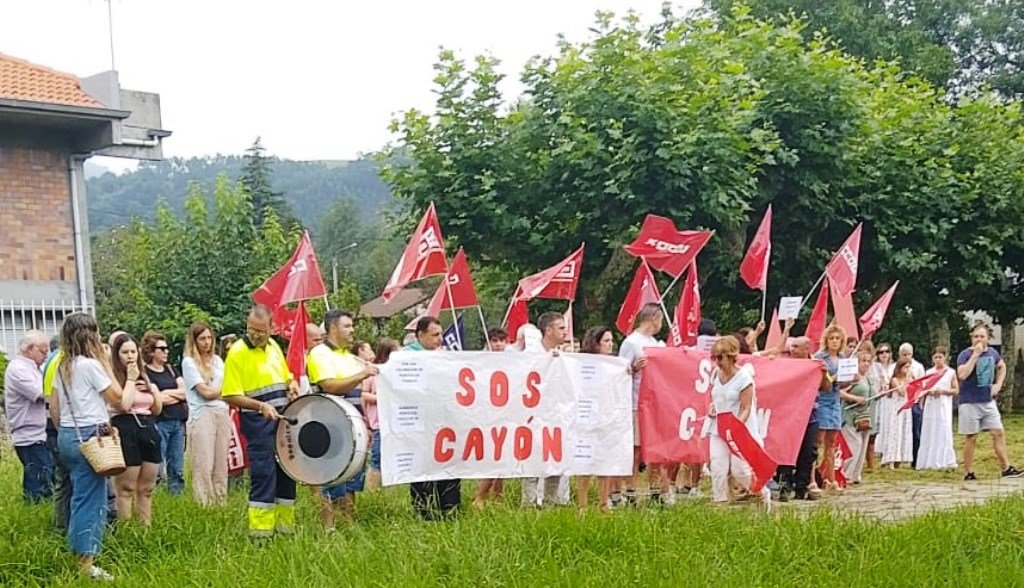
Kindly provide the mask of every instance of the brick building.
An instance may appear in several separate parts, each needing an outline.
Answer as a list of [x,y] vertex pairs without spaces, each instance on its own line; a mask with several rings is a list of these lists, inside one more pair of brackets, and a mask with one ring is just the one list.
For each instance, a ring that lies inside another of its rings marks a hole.
[[161,140],[171,133],[161,129],[159,95],[121,89],[115,72],[106,72],[82,79],[0,53],[0,348],[13,352],[22,331],[36,327],[55,335],[64,315],[76,310],[93,311],[93,291],[83,162],[93,154],[142,159],[161,159]]

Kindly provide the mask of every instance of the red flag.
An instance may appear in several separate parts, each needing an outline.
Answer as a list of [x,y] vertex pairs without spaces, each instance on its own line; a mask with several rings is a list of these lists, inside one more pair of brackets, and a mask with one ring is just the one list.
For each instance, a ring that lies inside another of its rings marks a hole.
[[288,261],[253,293],[252,297],[255,302],[265,306],[273,312],[287,303],[322,297],[326,292],[320,270],[308,232],[304,232],[296,250]]
[[772,208],[769,204],[761,223],[740,265],[740,274],[742,279],[750,288],[765,291],[771,251],[771,238]]
[[286,359],[289,368],[292,373],[293,377],[297,380],[306,374],[306,357],[307,347],[306,326],[310,321],[304,302],[300,301],[295,312],[296,317],[294,323],[288,348]]
[[778,308],[773,309],[773,314],[769,324],[768,333],[764,349],[766,350],[776,348],[782,341],[782,332],[778,318]]
[[754,494],[759,493],[766,483],[771,479],[775,472],[778,464],[766,453],[764,449],[754,438],[744,423],[740,422],[732,413],[724,412],[715,417],[718,435],[729,447],[730,452],[747,462],[751,469],[752,473],[751,485],[749,491]]
[[878,299],[859,319],[863,338],[867,339],[881,327],[899,281],[896,281],[885,294]]
[[826,275],[833,283],[834,291],[841,294],[849,294],[855,290],[858,266],[862,224],[858,225],[826,267]]
[[[446,276],[451,292],[451,298],[454,302],[454,308],[457,309],[475,306],[478,304],[478,300],[467,259],[464,250],[460,248],[447,272]],[[447,310],[453,307],[448,295],[448,288],[443,280],[438,287],[426,310],[426,315],[438,317],[443,310]]]
[[510,341],[515,341],[520,327],[530,322],[527,305],[527,301],[521,297],[521,291],[517,289],[516,294],[513,298],[505,320],[505,328]]
[[826,277],[821,287],[818,298],[813,308],[804,335],[810,339],[811,348],[816,351],[820,346],[820,340],[825,329],[827,317],[828,297],[829,283]]
[[626,251],[635,256],[645,258],[653,268],[668,273],[674,277],[680,277],[713,235],[712,231],[679,231],[670,219],[656,215],[648,214],[636,239],[625,247]]
[[[847,481],[843,472],[843,466],[847,460],[853,457],[853,453],[845,439],[844,435],[838,434],[835,438],[833,457],[833,469],[835,478],[838,485],[843,488],[847,487]],[[823,459],[821,464],[817,467],[822,479],[825,479],[825,463]]]
[[702,317],[699,284],[696,262],[694,260],[691,265],[683,286],[677,306],[674,313],[674,321],[671,338],[667,345],[674,347],[685,345],[690,346],[696,345],[698,328]]
[[582,268],[584,244],[581,247],[557,264],[537,273],[520,280],[516,297],[526,301],[538,298],[574,300]]
[[431,203],[413,234],[381,295],[387,302],[400,290],[410,283],[428,276],[446,274],[448,268],[444,242],[434,204]]
[[919,393],[925,390],[932,390],[945,373],[945,371],[937,371],[933,373],[913,380],[906,384],[906,390],[907,400],[898,410],[898,412],[912,407]]
[[648,264],[642,258],[630,287],[621,307],[615,324],[620,332],[627,335],[632,332],[636,316],[644,305],[652,302],[656,303],[660,301],[660,296],[656,282]]
[[832,305],[835,316],[834,321],[846,331],[847,335],[859,338],[858,331],[858,325],[852,298],[852,294],[848,293],[843,294],[836,291],[834,283],[830,283],[830,290],[832,297]]

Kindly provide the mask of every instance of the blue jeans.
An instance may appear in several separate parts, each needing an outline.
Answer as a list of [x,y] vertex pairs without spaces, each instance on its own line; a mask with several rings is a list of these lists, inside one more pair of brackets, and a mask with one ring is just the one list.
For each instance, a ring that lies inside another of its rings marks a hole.
[[371,431],[372,439],[370,457],[370,468],[380,471],[381,467],[381,454],[380,433],[379,429]]
[[26,503],[35,503],[49,498],[53,492],[54,465],[45,442],[41,441],[30,445],[14,447],[17,455],[23,466],[23,496]]
[[[68,545],[72,552],[80,556],[96,556],[101,548],[107,513],[107,479],[97,474],[81,452],[79,438],[74,428],[60,427],[58,435],[58,444],[61,460],[67,468],[71,479],[72,489],[70,512],[67,534]],[[83,441],[97,435],[98,426],[87,426],[80,429]]]
[[162,476],[167,482],[167,488],[170,493],[176,495],[182,493],[184,489],[184,463],[185,441],[185,422],[176,420],[158,420],[156,424],[161,438],[163,461],[161,466]]

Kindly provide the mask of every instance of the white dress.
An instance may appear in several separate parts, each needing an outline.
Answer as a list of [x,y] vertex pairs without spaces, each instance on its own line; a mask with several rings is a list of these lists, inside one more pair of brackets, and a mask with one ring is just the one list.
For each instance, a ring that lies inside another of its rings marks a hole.
[[881,464],[885,464],[905,462],[910,463],[913,459],[912,409],[898,410],[906,401],[906,395],[894,392],[885,404],[879,407],[880,412],[879,419],[881,431],[879,438],[881,439],[882,453]]
[[[925,398],[922,419],[921,438],[916,469],[955,469],[957,464],[953,441],[953,420],[952,416],[953,396],[942,395],[937,397],[929,396]],[[935,389],[952,390],[955,371],[947,366],[945,373],[934,387]],[[930,368],[926,374],[933,374],[936,369]]]
[[[882,454],[886,435],[886,424],[882,418],[882,414],[887,414],[893,401],[890,396],[884,396],[875,401],[875,405],[872,415],[872,426],[877,436],[875,442],[875,453]],[[890,381],[895,369],[895,362],[884,365],[879,362],[874,362],[871,367],[868,376],[875,394],[888,389]]]

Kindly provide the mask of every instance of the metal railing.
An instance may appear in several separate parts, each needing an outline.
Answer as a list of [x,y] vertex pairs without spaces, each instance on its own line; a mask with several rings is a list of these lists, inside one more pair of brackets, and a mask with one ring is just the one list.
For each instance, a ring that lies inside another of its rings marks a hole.
[[65,316],[74,312],[94,313],[94,308],[89,305],[83,305],[76,301],[56,300],[22,300],[0,299],[0,348],[9,355],[16,354],[19,340],[26,331],[34,329],[41,330],[50,337],[57,336]]

